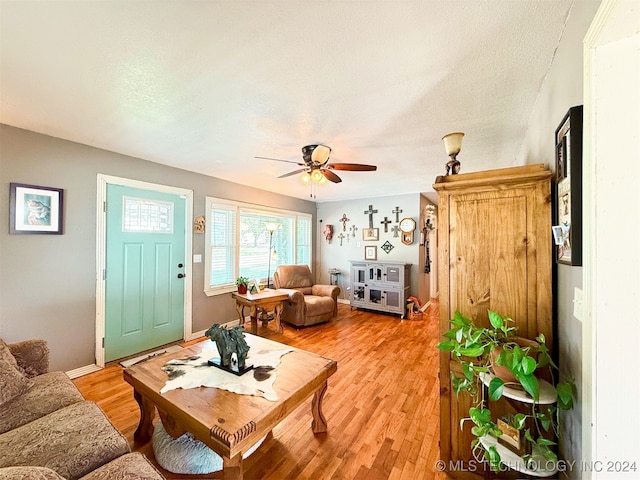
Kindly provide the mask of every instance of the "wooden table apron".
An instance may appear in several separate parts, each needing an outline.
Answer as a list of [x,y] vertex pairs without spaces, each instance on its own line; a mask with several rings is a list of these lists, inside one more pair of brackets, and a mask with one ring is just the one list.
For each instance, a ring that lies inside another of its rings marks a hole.
[[[176,439],[187,431],[222,456],[225,476],[229,473],[231,478],[242,478],[242,454],[268,433],[312,394],[312,429],[315,434],[327,431],[327,424],[322,412],[322,400],[327,388],[327,380],[337,369],[337,362],[312,353],[297,349],[283,356],[278,367],[274,387],[278,395],[278,400],[273,402],[257,396],[235,394],[218,388],[202,387],[191,389],[175,389],[160,395],[160,390],[167,382],[167,374],[160,368],[169,360],[199,353],[203,349],[215,348],[211,342],[206,341],[178,352],[167,353],[124,369],[124,379],[133,386],[135,398],[141,410],[141,419],[134,436],[135,442],[141,444],[148,442],[153,434],[153,419],[157,408],[166,431]],[[258,336],[260,346],[280,349],[287,346]]]
[[276,290],[267,290],[257,294],[248,294],[231,293],[236,302],[236,307],[241,323],[244,323],[244,307],[250,308],[251,326],[251,333],[257,335],[257,317],[259,309],[263,309],[267,312],[273,310],[275,314],[276,323],[278,332],[282,333],[281,314],[284,302],[289,299],[289,295],[285,293],[281,293]]

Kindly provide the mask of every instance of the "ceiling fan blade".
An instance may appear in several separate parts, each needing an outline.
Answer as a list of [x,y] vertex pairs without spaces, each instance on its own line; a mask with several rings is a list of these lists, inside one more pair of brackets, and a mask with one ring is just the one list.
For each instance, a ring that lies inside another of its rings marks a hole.
[[327,169],[321,169],[320,171],[324,176],[326,178],[330,181],[334,183],[339,183],[342,181],[341,178],[331,171]]
[[335,170],[354,171],[376,171],[378,166],[361,164],[347,163],[333,163],[326,165],[326,167]]
[[308,170],[305,168],[297,170],[296,170],[282,175],[276,178],[283,178],[294,175],[300,173],[306,172]]
[[294,161],[293,161],[281,159],[267,157],[263,157],[257,156],[253,158],[260,159],[270,160],[283,162],[296,164],[302,166],[306,164]]

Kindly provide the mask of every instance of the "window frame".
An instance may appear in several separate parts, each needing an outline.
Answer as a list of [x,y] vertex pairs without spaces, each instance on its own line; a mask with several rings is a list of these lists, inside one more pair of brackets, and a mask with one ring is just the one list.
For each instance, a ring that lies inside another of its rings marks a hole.
[[[212,251],[211,242],[211,231],[205,231],[205,250],[204,293],[208,296],[214,296],[237,291],[235,280],[240,274],[239,270],[241,254],[240,238],[241,232],[240,226],[242,213],[288,217],[293,219],[293,226],[290,239],[293,243],[293,254],[296,265],[299,259],[298,228],[300,219],[306,219],[309,225],[308,266],[312,270],[313,248],[313,215],[309,213],[263,206],[249,203],[214,197],[205,196],[205,211],[206,225],[212,228],[212,210],[217,206],[230,210],[235,209],[235,249],[233,263],[234,273],[232,282],[216,286],[210,285],[211,277],[211,255]],[[260,278],[260,282],[266,282],[266,278]]]

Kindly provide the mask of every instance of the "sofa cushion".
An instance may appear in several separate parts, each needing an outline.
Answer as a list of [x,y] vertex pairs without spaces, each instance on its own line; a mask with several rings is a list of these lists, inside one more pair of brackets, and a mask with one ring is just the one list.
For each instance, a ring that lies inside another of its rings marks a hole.
[[69,480],[75,480],[116,458],[130,451],[126,438],[116,430],[98,406],[94,402],[84,401],[66,407],[0,435],[0,467],[30,465],[48,467]]
[[32,386],[33,382],[22,374],[12,363],[0,357],[0,409],[4,408],[15,398],[20,396]]
[[77,388],[64,372],[50,372],[25,381],[32,381],[32,387],[23,393],[4,405],[0,405],[0,434],[21,426],[69,405],[83,401],[83,397]]
[[142,453],[131,453],[122,456],[112,461],[83,477],[82,480],[163,480],[164,478],[159,472],[147,459]]
[[44,467],[28,466],[21,466],[19,467],[12,467],[0,468],[0,480],[65,480],[65,479],[52,470]]
[[6,344],[17,363],[18,369],[28,377],[32,377],[42,374],[47,373],[49,368],[49,348],[46,340],[40,339],[31,339],[23,341],[9,344]]
[[11,352],[8,345],[0,338],[0,361],[5,361],[10,365],[17,370],[19,369],[17,362],[15,358]]

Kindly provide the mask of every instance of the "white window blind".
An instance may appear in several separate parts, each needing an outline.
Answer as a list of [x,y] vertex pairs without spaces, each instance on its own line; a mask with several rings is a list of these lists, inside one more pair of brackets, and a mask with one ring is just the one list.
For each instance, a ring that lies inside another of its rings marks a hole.
[[[207,197],[207,225],[209,225],[205,280],[205,293],[211,295],[235,290],[235,279],[240,275],[266,284],[268,275],[272,283],[273,273],[279,264],[306,264],[311,266],[311,214],[279,210],[263,209],[252,205],[228,201]],[[266,227],[267,222],[275,222],[280,224],[271,237]]]
[[210,238],[210,285],[222,286],[235,284],[236,243],[236,228],[237,214],[235,206],[225,205],[215,205],[211,210],[211,220],[207,222],[210,226],[209,232]]

